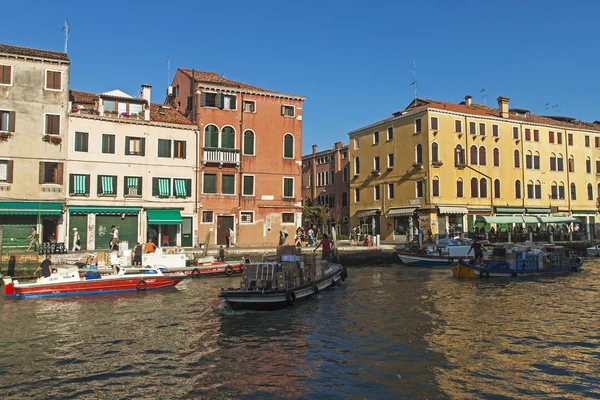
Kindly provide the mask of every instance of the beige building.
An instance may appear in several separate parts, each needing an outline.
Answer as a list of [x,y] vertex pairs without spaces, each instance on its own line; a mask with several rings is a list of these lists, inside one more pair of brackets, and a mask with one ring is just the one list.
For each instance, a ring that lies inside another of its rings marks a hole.
[[70,61],[66,53],[12,46],[0,44],[0,224],[4,229],[3,248],[27,248],[32,226],[36,226],[42,241],[59,238],[65,235],[63,212],[66,190],[66,182],[64,173],[66,150],[65,138],[67,133]]
[[69,237],[69,247],[72,248],[73,228],[77,228],[80,235],[83,249],[108,249],[111,238],[111,229],[113,225],[118,229],[120,241],[127,241],[130,249],[138,242],[144,243],[150,235],[159,246],[193,246],[197,244],[196,225],[196,209],[197,187],[196,183],[197,131],[192,122],[172,107],[150,103],[151,87],[143,84],[140,97],[133,97],[118,90],[100,94],[71,91],[72,108],[69,117],[69,137],[67,149],[68,166],[65,177],[67,194]]

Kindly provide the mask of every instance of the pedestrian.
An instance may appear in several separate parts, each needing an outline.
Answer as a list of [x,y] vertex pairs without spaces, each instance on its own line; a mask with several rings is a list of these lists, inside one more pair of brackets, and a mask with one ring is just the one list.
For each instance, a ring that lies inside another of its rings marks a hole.
[[77,228],[75,228],[77,227],[73,228],[73,244],[72,251],[77,251],[81,250],[81,242],[79,234]]
[[26,250],[28,253],[33,245],[35,251],[38,247],[39,237],[36,227],[32,225],[31,229],[32,231],[30,235],[27,239],[31,239],[28,247]]
[[113,224],[111,228],[112,238],[110,243],[110,247],[111,251],[118,251],[119,246],[119,231]]
[[295,234],[295,246],[300,247],[302,247],[302,228],[300,227],[298,227]]
[[222,247],[224,246],[220,246],[218,250],[218,261],[224,262],[225,260],[225,256],[227,253],[227,251]]
[[334,243],[328,239],[328,235],[327,234],[323,234],[322,239],[319,244],[315,247],[314,251],[315,253],[317,249],[322,246],[322,255],[321,259],[324,260],[326,259],[327,261],[331,262],[331,252],[334,245]]
[[155,243],[149,239],[148,240],[145,246],[145,253],[153,253],[156,251],[157,247]]
[[136,245],[134,248],[134,254],[133,265],[142,265],[142,246],[138,241]]
[[41,265],[33,272],[33,276],[36,276],[37,272],[41,269],[43,277],[50,277],[52,273],[52,267],[51,256],[49,253],[46,257],[46,259],[42,261]]
[[312,228],[311,227],[308,231],[308,246],[313,246],[315,238],[314,237],[314,232]]
[[235,233],[231,227],[230,227],[228,233],[229,243],[230,244],[228,245],[235,246]]
[[279,245],[284,245],[287,239],[288,235],[288,233],[285,227],[280,231],[280,238]]

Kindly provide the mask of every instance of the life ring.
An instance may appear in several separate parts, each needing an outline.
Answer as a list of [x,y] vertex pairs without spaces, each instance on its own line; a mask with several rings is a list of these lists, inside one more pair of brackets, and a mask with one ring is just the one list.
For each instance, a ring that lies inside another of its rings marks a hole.
[[293,306],[294,306],[296,301],[296,297],[295,293],[291,290],[286,293],[286,300],[288,305]]
[[489,271],[484,271],[486,270],[480,272],[480,277],[484,277],[489,278]]
[[194,268],[191,273],[191,277],[194,278],[199,278],[200,274],[200,270],[198,268]]
[[314,295],[318,295],[319,294],[319,290],[318,286],[315,285],[313,288],[313,291]]
[[575,261],[576,264],[580,264],[582,261],[583,260],[579,257],[577,257],[576,256]]
[[227,276],[231,276],[233,273],[233,269],[232,267],[228,265],[225,269],[225,273]]
[[147,286],[146,282],[144,280],[140,280],[136,285],[136,288],[138,291],[142,291],[146,290]]

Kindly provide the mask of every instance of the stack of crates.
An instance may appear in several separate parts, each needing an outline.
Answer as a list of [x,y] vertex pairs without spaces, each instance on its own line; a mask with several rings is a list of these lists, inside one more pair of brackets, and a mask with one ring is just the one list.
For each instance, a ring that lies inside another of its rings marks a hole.
[[527,252],[525,254],[524,267],[526,270],[537,269],[538,265],[537,264],[538,262],[537,257],[535,257],[533,253]]

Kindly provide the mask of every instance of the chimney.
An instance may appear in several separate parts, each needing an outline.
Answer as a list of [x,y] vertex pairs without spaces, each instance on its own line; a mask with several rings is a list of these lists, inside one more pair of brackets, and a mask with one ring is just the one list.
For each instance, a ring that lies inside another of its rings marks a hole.
[[471,106],[472,100],[472,96],[468,95],[466,95],[465,98],[465,103],[467,106]]
[[342,142],[335,142],[334,147],[336,149],[341,149],[343,146]]
[[314,144],[312,146],[312,153],[313,155],[316,154],[317,150],[317,146],[318,145]]
[[142,99],[146,100],[147,104],[145,109],[144,118],[147,121],[151,120],[150,119],[150,112],[151,92],[151,85],[143,84],[142,85]]
[[508,118],[509,116],[509,103],[510,99],[508,97],[500,96],[497,98],[499,111],[502,118]]

